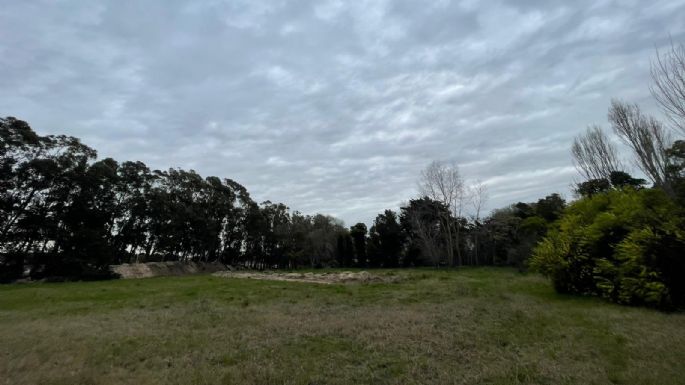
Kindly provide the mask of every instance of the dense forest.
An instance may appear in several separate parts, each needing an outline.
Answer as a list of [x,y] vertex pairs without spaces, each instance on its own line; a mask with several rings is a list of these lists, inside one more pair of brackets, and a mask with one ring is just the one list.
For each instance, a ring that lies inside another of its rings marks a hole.
[[[685,141],[677,139],[685,133],[685,49],[679,45],[654,60],[652,93],[670,120],[666,124],[642,112],[639,106],[614,99],[608,112],[611,133],[595,125],[574,140],[570,152],[583,180],[576,184],[576,200],[569,204],[557,193],[532,202],[521,202],[481,215],[487,192],[482,184],[466,185],[456,164],[436,161],[427,166],[418,177],[421,193],[401,206],[399,211],[387,210],[377,215],[369,229],[363,222],[346,228],[340,220],[323,214],[307,215],[289,209],[284,203],[255,202],[246,189],[236,181],[180,169],[152,170],[142,162],[97,158],[97,152],[73,136],[37,134],[28,123],[12,117],[0,118],[0,280],[7,282],[23,278],[95,279],[108,277],[110,264],[156,261],[191,261],[216,262],[249,268],[462,266],[467,265],[512,265],[522,269],[530,267],[549,276],[559,291],[603,296],[615,302],[663,307],[682,306],[685,299],[685,170]],[[634,177],[630,164],[637,166],[644,179]],[[623,154],[631,154],[627,163]]]

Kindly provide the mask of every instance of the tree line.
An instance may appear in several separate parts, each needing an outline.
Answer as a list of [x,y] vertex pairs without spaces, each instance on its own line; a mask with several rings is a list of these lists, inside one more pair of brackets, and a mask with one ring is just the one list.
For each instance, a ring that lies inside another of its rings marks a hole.
[[180,169],[152,170],[141,162],[118,162],[110,158],[97,160],[96,151],[73,137],[61,135],[40,136],[24,121],[9,117],[0,120],[0,274],[5,281],[28,275],[33,278],[54,277],[94,278],[107,276],[110,264],[152,261],[215,261],[258,268],[265,266],[291,267],[306,264],[314,266],[334,257],[336,235],[344,229],[340,221],[325,215],[303,215],[297,212],[290,213],[285,205],[268,202],[256,204],[242,185],[232,180],[215,177],[204,178],[195,172]]
[[109,277],[109,265],[155,261],[184,261],[215,262],[258,269],[336,266],[345,267],[459,266],[463,265],[510,264],[521,266],[533,245],[563,209],[565,202],[557,193],[533,203],[519,203],[482,218],[481,213],[486,194],[483,184],[466,187],[455,164],[434,161],[420,175],[421,196],[410,200],[397,211],[387,210],[377,216],[369,229],[363,222],[347,228],[337,219],[323,214],[307,215],[291,210],[283,203],[255,202],[244,186],[233,180],[211,176],[205,178],[194,171],[181,169],[153,170],[140,161],[118,162],[111,158],[97,159],[97,152],[74,137],[62,135],[39,136],[25,121],[11,117],[0,118],[0,280],[7,281],[23,278],[95,279]]

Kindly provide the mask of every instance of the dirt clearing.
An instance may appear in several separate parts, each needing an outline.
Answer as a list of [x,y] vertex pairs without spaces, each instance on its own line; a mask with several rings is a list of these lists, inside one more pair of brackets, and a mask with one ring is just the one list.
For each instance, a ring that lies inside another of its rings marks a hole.
[[302,282],[325,284],[358,283],[381,283],[398,282],[402,278],[396,275],[380,274],[372,274],[366,271],[356,272],[348,272],[313,273],[309,272],[305,273],[287,273],[265,272],[247,272],[221,271],[213,274],[214,276],[226,278],[235,278],[265,280]]
[[145,278],[165,276],[178,276],[194,274],[210,273],[226,269],[226,266],[219,263],[215,263],[175,262],[153,262],[133,264],[111,265],[110,269],[122,279],[128,279]]

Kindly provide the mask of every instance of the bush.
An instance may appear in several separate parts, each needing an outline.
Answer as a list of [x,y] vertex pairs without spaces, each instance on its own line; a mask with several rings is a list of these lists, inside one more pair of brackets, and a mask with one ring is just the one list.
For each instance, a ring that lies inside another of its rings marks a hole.
[[637,190],[629,189],[614,190],[584,198],[571,204],[553,228],[534,250],[531,264],[532,268],[551,278],[556,290],[560,292],[601,296],[617,303],[665,308],[679,307],[685,305],[685,228],[681,209],[660,190],[656,189]]

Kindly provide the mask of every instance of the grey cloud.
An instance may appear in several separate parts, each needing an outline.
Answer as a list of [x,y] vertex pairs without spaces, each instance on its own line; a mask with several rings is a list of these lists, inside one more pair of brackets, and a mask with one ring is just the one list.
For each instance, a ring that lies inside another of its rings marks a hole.
[[0,114],[21,117],[42,133],[65,133],[81,137],[105,156],[141,160],[156,168],[190,167],[205,175],[227,176],[245,185],[257,200],[278,200],[304,212],[322,212],[338,215],[349,224],[359,221],[370,222],[377,213],[415,196],[417,172],[433,159],[456,160],[467,180],[483,180],[490,189],[489,209],[521,200],[532,200],[553,192],[568,193],[574,175],[568,149],[571,138],[591,123],[604,123],[610,97],[620,97],[643,104],[649,111],[657,112],[648,92],[649,60],[656,48],[685,38],[685,5],[678,1],[492,1],[439,1],[423,3],[412,1],[158,1],[138,2],[41,1],[4,2],[0,14]]

